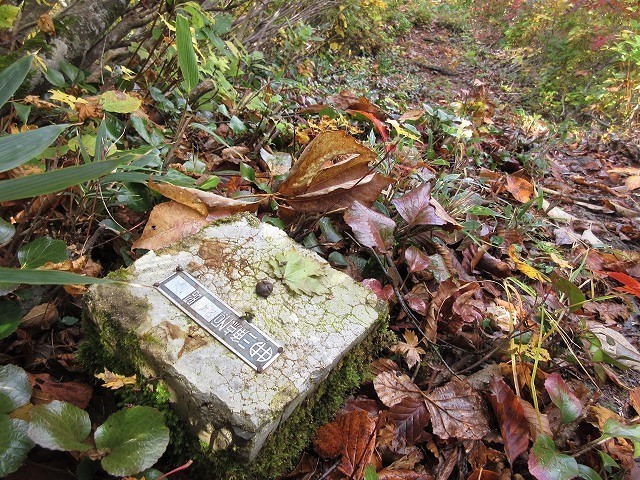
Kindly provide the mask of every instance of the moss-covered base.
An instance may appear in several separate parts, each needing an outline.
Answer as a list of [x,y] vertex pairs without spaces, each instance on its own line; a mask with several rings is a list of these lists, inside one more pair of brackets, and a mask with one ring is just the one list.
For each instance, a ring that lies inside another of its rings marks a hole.
[[[177,413],[171,408],[167,391],[160,382],[135,390],[129,390],[122,393],[122,402],[152,405],[162,410],[171,433],[171,442],[164,459],[170,465],[177,466],[191,459],[194,463],[190,470],[190,477],[196,479],[228,479],[233,480],[256,479],[271,479],[291,469],[317,429],[329,420],[342,404],[346,396],[370,378],[369,365],[376,354],[389,343],[392,335],[385,324],[379,326],[368,338],[345,357],[321,385],[284,423],[267,441],[257,459],[248,465],[236,458],[233,451],[211,452],[190,434],[189,428]],[[139,373],[139,357],[126,332],[118,331],[113,322],[104,319],[100,333],[92,321],[85,319],[85,340],[79,351],[79,358],[90,369],[101,372],[105,367],[123,374]],[[121,352],[126,352],[129,358],[125,359]]]

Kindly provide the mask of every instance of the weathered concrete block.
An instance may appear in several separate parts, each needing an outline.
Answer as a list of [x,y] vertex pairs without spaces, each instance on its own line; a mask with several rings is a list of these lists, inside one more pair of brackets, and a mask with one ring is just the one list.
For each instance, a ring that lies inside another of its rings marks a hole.
[[[146,376],[161,379],[170,389],[175,406],[200,440],[214,450],[233,448],[242,459],[249,461],[254,459],[267,439],[323,381],[340,360],[387,317],[386,305],[378,301],[375,295],[313,253],[292,241],[284,232],[249,215],[239,215],[220,222],[181,242],[156,252],[150,252],[116,275],[130,284],[95,285],[86,296],[87,315],[96,325],[103,349],[114,348],[113,355],[131,356],[136,368]],[[283,346],[285,350],[260,374],[220,342],[211,336],[157,290],[154,286],[174,273],[177,266],[190,274],[239,313],[251,318],[253,324]],[[290,258],[308,258],[317,270],[317,277],[325,288],[321,294],[294,293],[277,275],[273,259],[281,259],[286,251]],[[256,295],[256,283],[267,278],[273,283],[273,292],[266,298]]]

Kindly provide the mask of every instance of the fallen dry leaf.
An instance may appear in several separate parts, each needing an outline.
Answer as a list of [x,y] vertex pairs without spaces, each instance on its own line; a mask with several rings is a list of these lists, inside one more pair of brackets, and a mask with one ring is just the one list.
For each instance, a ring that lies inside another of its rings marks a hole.
[[130,376],[125,376],[118,374],[112,372],[105,368],[104,373],[99,374],[95,374],[95,377],[101,380],[103,380],[104,384],[103,386],[110,389],[115,390],[119,389],[125,386],[132,386],[136,384],[137,380],[136,375]]
[[530,278],[544,282],[549,282],[549,278],[541,272],[535,268],[518,258],[518,256],[515,244],[510,245],[508,250],[508,254],[510,258],[516,265],[517,269]]
[[499,377],[494,377],[489,386],[491,394],[490,397],[493,409],[496,414],[504,444],[505,452],[510,463],[512,465],[518,456],[528,449],[530,437],[529,424],[519,399],[508,385]]
[[423,429],[428,425],[430,418],[429,412],[426,407],[424,398],[419,398],[411,396],[406,396],[398,403],[392,406],[388,412],[389,418],[393,420],[395,425],[396,431],[398,436],[403,438],[407,445],[414,445],[429,438],[430,434]]
[[401,355],[405,355],[408,367],[413,368],[420,360],[420,355],[424,355],[426,352],[420,346],[418,348],[419,340],[416,334],[410,330],[405,330],[404,335],[405,342],[399,342],[391,347],[390,350]]
[[86,409],[93,395],[93,389],[89,384],[71,381],[63,382],[56,381],[47,373],[34,374],[28,373],[33,388],[32,403],[37,404],[49,403],[54,400],[66,401],[82,409]]
[[461,439],[481,439],[490,432],[484,401],[480,394],[465,381],[453,378],[450,382],[426,395],[426,405],[430,413],[434,434],[443,439],[453,437]]
[[59,314],[55,304],[53,303],[45,303],[35,306],[26,314],[22,318],[20,322],[20,328],[25,329],[46,330],[50,328],[52,323],[56,322],[59,318]]
[[419,388],[407,375],[396,372],[390,371],[379,374],[373,381],[374,387],[379,398],[387,407],[391,407],[396,404],[401,402],[405,397],[409,396],[418,399],[423,398],[423,393]]
[[185,237],[196,233],[203,227],[209,223],[204,216],[199,213],[194,209],[174,201],[169,201],[155,206],[150,215],[141,237],[132,244],[132,249],[139,248],[151,250],[157,250],[170,244],[178,241]]
[[375,248],[379,252],[384,253],[393,245],[394,239],[393,233],[396,225],[392,219],[363,205],[359,202],[355,201],[344,214],[344,220],[351,228],[357,240],[364,245],[371,248]]
[[506,175],[506,188],[518,202],[525,203],[530,201],[533,196],[534,191],[533,186],[530,182],[522,178],[511,175]]

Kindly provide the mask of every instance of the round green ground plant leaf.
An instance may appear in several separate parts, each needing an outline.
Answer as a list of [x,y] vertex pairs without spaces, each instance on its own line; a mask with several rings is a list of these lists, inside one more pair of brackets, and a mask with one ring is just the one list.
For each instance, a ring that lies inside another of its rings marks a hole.
[[25,371],[21,368],[11,364],[0,366],[0,413],[9,413],[21,406],[29,402],[32,392],[32,387]]
[[7,475],[18,470],[24,461],[34,444],[27,436],[28,422],[18,419],[13,419],[3,413],[0,417],[0,447],[0,477],[4,478]]
[[75,451],[85,451],[91,449],[91,445],[84,443],[91,430],[91,422],[87,412],[69,403],[56,400],[48,404],[34,406],[31,410],[31,420],[29,424],[28,434],[31,439],[39,445],[52,450]]
[[137,406],[121,410],[111,415],[96,431],[94,436],[97,449],[110,452],[101,460],[103,469],[114,476],[127,476],[136,474],[152,466],[162,456],[169,442],[169,430],[164,424],[163,414],[155,408],[143,406]]
[[49,237],[40,237],[24,246],[19,249],[17,256],[22,268],[34,269],[44,265],[48,262],[57,263],[62,262],[68,259],[67,246],[65,242],[61,240],[55,240]]
[[[13,333],[17,328],[21,320],[21,311],[18,303],[5,300],[0,300],[0,341]],[[1,408],[0,412],[2,412]]]

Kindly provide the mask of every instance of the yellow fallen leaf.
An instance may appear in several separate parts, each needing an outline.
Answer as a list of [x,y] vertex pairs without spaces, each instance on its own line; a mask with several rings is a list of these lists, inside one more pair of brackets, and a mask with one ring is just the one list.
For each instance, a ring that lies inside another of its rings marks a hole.
[[111,389],[116,390],[121,388],[125,386],[131,386],[136,384],[137,380],[136,375],[130,376],[125,376],[114,373],[105,368],[104,373],[99,374],[95,374],[95,377],[99,379],[105,381],[104,386]]
[[520,271],[528,277],[534,279],[544,282],[548,282],[549,278],[541,272],[535,268],[523,261],[519,259],[516,250],[516,244],[509,245],[508,253],[510,258],[515,264],[518,270]]
[[411,139],[415,141],[419,141],[421,140],[420,136],[417,135],[401,127],[397,120],[389,120],[386,122],[393,126],[398,136],[407,138]]

